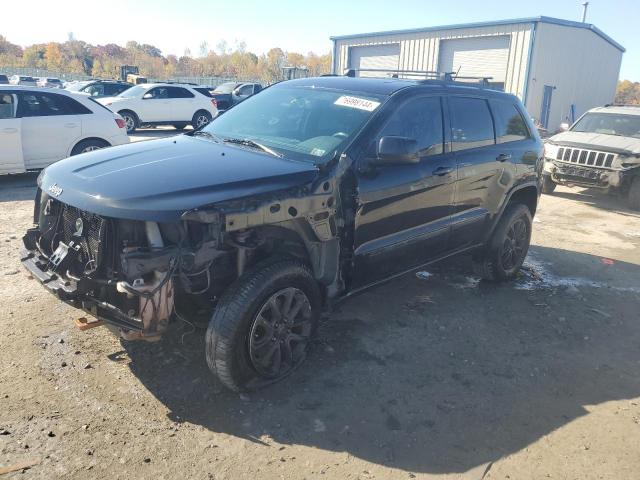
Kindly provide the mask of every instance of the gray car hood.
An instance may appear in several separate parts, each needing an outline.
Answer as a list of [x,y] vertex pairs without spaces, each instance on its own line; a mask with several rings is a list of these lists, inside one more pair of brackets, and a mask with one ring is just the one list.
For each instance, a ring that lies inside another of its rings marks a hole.
[[626,137],[596,133],[578,132],[568,131],[553,136],[548,139],[549,142],[558,145],[567,145],[581,148],[585,148],[629,155],[640,155],[640,139],[630,137]]

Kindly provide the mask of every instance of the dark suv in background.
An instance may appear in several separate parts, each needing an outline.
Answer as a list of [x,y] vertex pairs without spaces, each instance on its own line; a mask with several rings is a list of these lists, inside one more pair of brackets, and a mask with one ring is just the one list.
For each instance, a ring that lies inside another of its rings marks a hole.
[[94,98],[98,98],[116,96],[133,86],[126,82],[107,80],[94,80],[92,81],[83,81],[70,83],[64,88],[70,91],[80,92],[88,94]]
[[115,327],[124,339],[158,339],[173,318],[195,320],[204,311],[208,322],[205,354],[210,369],[232,390],[255,389],[285,377],[303,362],[323,308],[376,284],[455,254],[471,252],[479,275],[490,280],[508,280],[516,275],[527,253],[539,195],[544,146],[520,101],[512,95],[450,81],[331,77],[284,81],[254,95],[201,129],[175,137],[107,149],[73,157],[50,166],[39,177],[34,219],[37,225],[24,236],[23,264],[44,286],[64,300]]

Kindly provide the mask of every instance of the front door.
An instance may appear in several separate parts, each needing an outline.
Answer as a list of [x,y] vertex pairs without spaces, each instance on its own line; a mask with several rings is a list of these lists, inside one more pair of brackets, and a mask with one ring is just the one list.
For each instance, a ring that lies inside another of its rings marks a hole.
[[[454,184],[456,176],[454,159],[445,146],[444,123],[442,98],[438,96],[412,97],[394,111],[372,141],[366,154],[359,166],[357,177],[357,210],[355,218],[354,259],[354,272],[350,288],[361,287],[421,265],[439,256],[446,250],[450,231],[450,218]],[[416,139],[420,150],[420,162],[413,164],[368,166],[367,160],[375,156],[379,138],[384,136],[400,136]]]
[[20,173],[25,171],[22,152],[21,131],[21,118],[16,118],[17,104],[17,98],[15,94],[4,92],[0,92],[0,174],[15,173]]

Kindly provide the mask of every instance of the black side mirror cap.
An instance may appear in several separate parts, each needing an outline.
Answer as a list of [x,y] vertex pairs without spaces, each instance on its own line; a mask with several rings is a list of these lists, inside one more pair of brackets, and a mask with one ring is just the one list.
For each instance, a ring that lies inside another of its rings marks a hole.
[[377,147],[377,157],[373,163],[377,165],[412,164],[419,163],[420,159],[418,151],[418,147],[417,140],[412,138],[396,136],[386,136],[379,139]]

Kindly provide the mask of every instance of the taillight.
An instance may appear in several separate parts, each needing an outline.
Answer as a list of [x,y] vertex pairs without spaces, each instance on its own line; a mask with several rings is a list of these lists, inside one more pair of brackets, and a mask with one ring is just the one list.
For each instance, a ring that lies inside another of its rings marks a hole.
[[217,104],[217,100],[214,98],[212,98],[211,101],[214,107],[217,109],[218,105]]
[[126,122],[121,118],[116,118],[115,121],[119,128],[126,128]]

